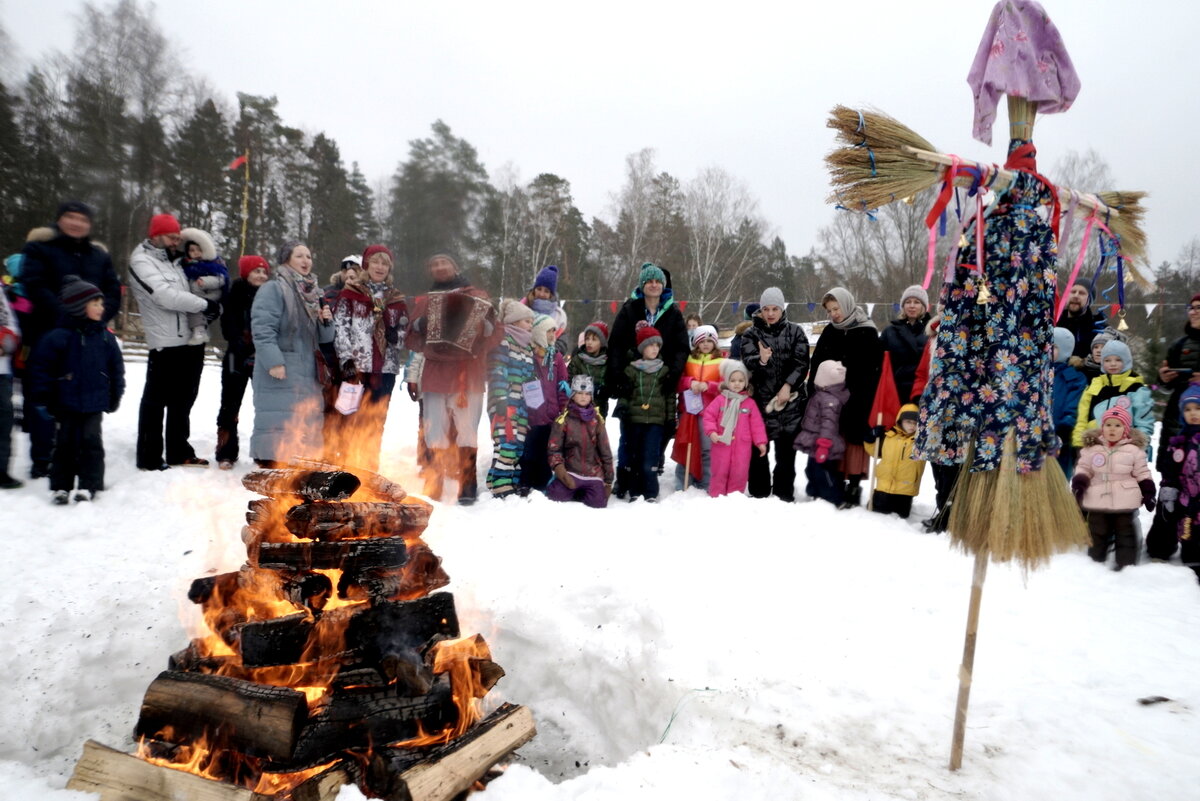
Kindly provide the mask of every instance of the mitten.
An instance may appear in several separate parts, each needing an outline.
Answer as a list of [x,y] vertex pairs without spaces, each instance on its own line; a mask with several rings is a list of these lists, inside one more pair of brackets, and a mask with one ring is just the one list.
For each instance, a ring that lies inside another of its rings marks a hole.
[[1159,490],[1158,499],[1165,511],[1168,515],[1173,514],[1179,494],[1179,490],[1175,488],[1164,486]]
[[1073,477],[1071,484],[1072,491],[1078,503],[1082,506],[1082,499],[1090,484],[1090,480],[1086,475],[1078,474]]
[[400,331],[398,327],[385,327],[385,339],[388,344],[393,346],[399,344],[400,335]]
[[823,463],[827,460],[833,443],[829,438],[817,438],[816,443],[817,447],[813,458],[819,463]]
[[1139,482],[1139,487],[1142,493],[1143,504],[1147,511],[1153,511],[1155,507],[1156,488],[1152,479],[1144,479]]
[[418,387],[415,383],[409,382],[407,385],[407,393],[411,400],[414,402],[418,401],[419,397],[419,391]]
[[4,355],[10,355],[16,352],[20,342],[20,338],[13,329],[6,327],[0,325],[0,352]]
[[876,426],[868,428],[864,436],[864,441],[868,443],[873,443],[884,436],[885,430],[883,426]]
[[217,301],[207,300],[203,315],[205,320],[210,323],[217,319],[221,314],[221,306]]

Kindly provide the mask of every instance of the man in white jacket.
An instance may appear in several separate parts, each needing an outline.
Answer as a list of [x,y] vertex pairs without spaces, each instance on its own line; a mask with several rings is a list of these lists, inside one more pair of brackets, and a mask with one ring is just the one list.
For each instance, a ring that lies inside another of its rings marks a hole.
[[[140,406],[136,456],[137,468],[144,470],[163,470],[176,465],[206,467],[208,461],[198,457],[188,441],[190,433],[190,412],[198,393],[205,346],[187,344],[191,336],[186,314],[202,312],[211,320],[220,315],[220,305],[191,293],[183,269],[177,262],[175,250],[181,244],[180,223],[171,214],[158,214],[151,219],[148,238],[135,247],[130,259],[130,285],[139,308],[149,354],[145,384]],[[165,461],[163,427],[164,409],[166,414]]]

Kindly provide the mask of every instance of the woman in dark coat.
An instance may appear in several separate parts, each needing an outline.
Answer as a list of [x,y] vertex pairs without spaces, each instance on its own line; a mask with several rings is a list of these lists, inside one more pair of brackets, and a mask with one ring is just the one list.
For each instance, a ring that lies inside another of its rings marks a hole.
[[813,353],[809,373],[809,390],[811,394],[819,365],[826,360],[839,360],[846,368],[846,386],[851,395],[841,410],[840,431],[846,442],[846,451],[838,471],[844,481],[842,509],[859,505],[861,498],[861,481],[868,474],[869,456],[863,445],[870,428],[869,416],[879,378],[883,350],[877,330],[864,310],[856,304],[853,295],[844,287],[834,287],[823,297],[822,304],[829,316],[829,322],[820,335]]
[[795,469],[795,450],[793,444],[803,418],[808,393],[804,383],[809,363],[809,343],[801,326],[786,319],[786,304],[781,290],[772,286],[763,292],[759,311],[752,324],[739,338],[742,360],[749,370],[753,396],[762,414],[770,444],[774,447],[776,464],[772,475],[767,455],[754,450],[751,454],[748,491],[752,497],[762,498],[773,495],[787,502],[794,501]]
[[901,404],[908,403],[913,400],[913,386],[917,369],[920,363],[927,339],[926,326],[930,320],[927,291],[918,285],[912,285],[905,290],[900,303],[902,315],[890,323],[881,333],[880,338],[883,349],[890,357],[892,375]]
[[269,279],[269,265],[262,256],[247,255],[239,258],[238,264],[239,278],[234,280],[225,302],[220,320],[222,333],[227,343],[227,349],[222,363],[221,400],[217,420],[217,444],[215,457],[221,470],[231,469],[239,456],[238,420],[246,389],[253,372],[255,351],[250,324],[251,310],[257,290]]

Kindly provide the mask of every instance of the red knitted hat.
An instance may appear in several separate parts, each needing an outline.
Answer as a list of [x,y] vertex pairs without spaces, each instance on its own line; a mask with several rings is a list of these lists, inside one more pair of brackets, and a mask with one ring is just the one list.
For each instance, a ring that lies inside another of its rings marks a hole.
[[238,261],[238,269],[240,277],[245,280],[254,269],[261,268],[270,273],[268,262],[262,257],[257,255],[246,255],[240,257]]
[[636,343],[639,354],[641,353],[646,345],[652,344],[663,345],[663,340],[661,334],[657,329],[650,325],[639,327],[636,333]]
[[1124,425],[1127,433],[1132,428],[1132,417],[1130,411],[1124,406],[1118,405],[1110,408],[1103,413],[1101,417],[1101,427],[1109,419],[1116,419]]
[[1195,303],[1200,300],[1200,293],[1195,293],[1192,297],[1189,302],[1189,304],[1191,304]]
[[372,256],[379,253],[383,253],[387,255],[390,261],[394,262],[393,254],[387,246],[380,244],[372,244],[365,249],[362,255],[362,266],[365,268]]
[[593,333],[600,339],[601,347],[607,347],[609,334],[609,327],[603,321],[596,321],[591,323],[585,328],[584,333]]
[[155,215],[151,218],[148,235],[151,238],[162,235],[181,232],[180,222],[171,214],[164,213]]

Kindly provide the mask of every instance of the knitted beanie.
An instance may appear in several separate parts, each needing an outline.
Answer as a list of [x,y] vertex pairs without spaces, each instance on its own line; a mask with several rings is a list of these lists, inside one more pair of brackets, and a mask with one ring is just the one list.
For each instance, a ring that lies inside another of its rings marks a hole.
[[377,254],[382,253],[387,255],[388,261],[394,264],[393,254],[387,246],[380,244],[372,244],[365,249],[361,258],[360,266],[364,266],[368,264],[371,257]]
[[533,288],[543,287],[549,290],[552,295],[557,295],[558,268],[554,265],[548,265],[538,272],[533,285]]
[[743,318],[748,321],[752,319],[754,315],[758,313],[761,308],[761,304],[752,302],[745,305],[743,309]]
[[594,394],[594,382],[591,376],[584,374],[578,374],[572,378],[570,385],[570,393],[579,393]]
[[531,320],[535,317],[533,310],[520,301],[509,299],[502,302],[500,309],[501,322],[506,325],[511,325],[523,320]]
[[1053,328],[1053,343],[1057,350],[1057,356],[1054,357],[1054,361],[1065,362],[1069,359],[1073,352],[1075,345],[1075,338],[1071,331],[1060,327]]
[[722,382],[727,382],[734,373],[742,373],[749,381],[749,372],[745,365],[742,361],[734,359],[723,359],[719,364],[719,374]]
[[825,360],[818,366],[814,382],[815,386],[822,388],[826,388],[840,384],[844,384],[846,376],[846,369],[842,362],[835,360]]
[[431,263],[438,259],[445,259],[451,262],[454,266],[456,273],[461,273],[461,268],[456,258],[449,253],[444,251],[435,253],[428,257],[425,262],[425,266],[428,268]]
[[1100,426],[1103,427],[1104,423],[1110,419],[1117,419],[1125,427],[1127,435],[1132,427],[1132,417],[1130,411],[1124,405],[1114,405],[1108,409],[1101,415]]
[[76,200],[69,200],[61,203],[58,208],[55,215],[55,220],[60,219],[65,213],[76,213],[84,215],[90,220],[94,219],[95,210],[88,204],[82,201]]
[[1124,343],[1116,339],[1112,339],[1105,344],[1101,353],[1101,365],[1103,365],[1103,360],[1111,355],[1120,358],[1123,364],[1121,373],[1132,369],[1133,364],[1131,352],[1128,346]]
[[269,273],[270,269],[266,259],[257,255],[246,255],[240,257],[238,261],[238,271],[240,276],[243,280],[247,279],[253,270],[260,268]]
[[781,309],[786,309],[786,303],[781,289],[777,287],[770,287],[762,292],[760,299],[760,307],[775,306]]
[[644,286],[648,281],[655,280],[665,285],[666,280],[664,271],[656,265],[650,262],[644,262],[640,270],[638,284],[639,288]]
[[696,348],[703,339],[710,339],[716,346],[718,343],[718,333],[716,328],[711,325],[699,325],[689,333],[691,347]]
[[1184,422],[1182,415],[1184,409],[1189,403],[1200,405],[1200,384],[1189,384],[1182,394],[1179,401],[1180,417],[1180,423]]
[[600,340],[601,348],[606,348],[608,344],[609,330],[608,325],[601,321],[596,321],[589,324],[584,330],[585,335],[589,333],[595,334]]
[[1200,299],[1200,292],[1192,296],[1189,302],[1189,305],[1197,303]]
[[639,354],[642,354],[646,345],[655,344],[661,347],[663,343],[663,339],[659,331],[651,325],[646,325],[639,328],[636,333],[636,346]]
[[94,285],[83,280],[77,275],[66,275],[63,280],[63,287],[59,294],[60,299],[67,313],[73,317],[84,317],[87,304],[95,298],[104,298],[103,293]]
[[181,232],[181,228],[177,219],[171,214],[164,213],[155,215],[151,218],[148,231],[148,237],[153,238],[161,235]]
[[912,285],[905,289],[900,300],[901,306],[910,298],[914,298],[920,301],[927,312],[929,308],[929,302],[928,293],[924,288],[919,285]]
[[557,325],[553,318],[547,315],[541,314],[534,314],[533,318],[532,339],[532,343],[536,346],[544,350],[549,348],[549,335],[556,331]]

